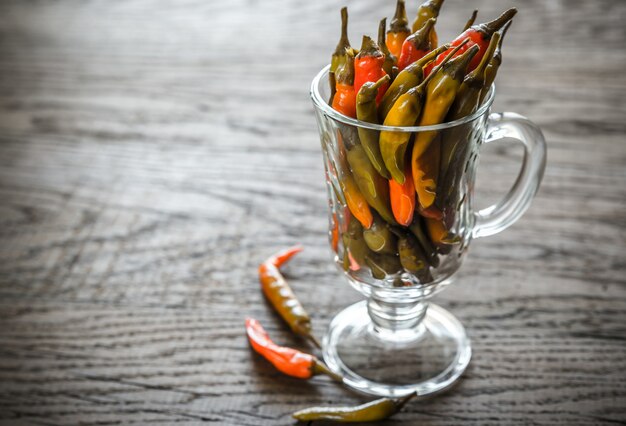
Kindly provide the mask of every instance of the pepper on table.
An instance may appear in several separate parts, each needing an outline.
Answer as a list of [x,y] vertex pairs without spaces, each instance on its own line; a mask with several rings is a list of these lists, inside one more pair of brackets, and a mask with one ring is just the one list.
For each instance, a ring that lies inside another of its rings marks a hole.
[[336,78],[335,73],[342,61],[346,60],[345,52],[349,49],[352,49],[348,38],[348,11],[346,6],[341,9],[341,33],[339,41],[331,57],[331,61],[329,73],[329,80],[331,92],[329,104],[332,104],[336,89]]
[[[474,46],[461,55],[451,59],[447,62],[433,71],[435,75],[428,85],[422,115],[419,122],[420,127],[442,123],[455,98],[457,92],[462,82],[469,63],[479,50],[479,46]],[[436,138],[442,137],[437,131],[424,131],[417,134],[411,156],[412,173],[419,203],[422,208],[426,209],[432,205],[435,199],[439,169],[441,149],[440,144],[431,142]]]
[[[368,36],[364,35],[362,40],[362,44],[359,52],[356,56],[354,62],[354,90],[357,94],[364,83],[368,82],[375,82],[381,79],[386,73],[383,68],[385,57],[376,42]],[[382,84],[378,89],[378,93],[376,97],[377,104],[380,102],[389,84]]]
[[338,62],[338,66],[335,72],[336,88],[332,103],[332,108],[345,115],[352,118],[356,118],[356,93],[354,87],[355,70],[354,65],[354,53],[351,48],[344,51],[344,58]]
[[409,65],[394,78],[381,101],[378,109],[380,122],[383,122],[395,102],[400,96],[413,87],[417,86],[424,79],[424,67],[435,59],[439,54],[447,49],[449,45],[443,45],[438,48],[433,50],[418,60]]
[[303,249],[299,246],[294,246],[271,256],[259,266],[258,272],[262,290],[265,295],[274,308],[289,326],[294,333],[298,335],[306,338],[319,348],[322,348],[319,342],[312,333],[311,321],[309,316],[302,305],[296,297],[291,288],[280,272],[279,268]]
[[[422,111],[427,88],[431,79],[437,74],[432,73],[417,86],[410,89],[398,98],[387,115],[384,121],[384,126],[395,126],[400,127],[413,126],[419,118]],[[388,170],[392,177],[397,183],[402,184],[405,182],[405,153],[410,141],[412,133],[406,132],[402,132],[382,130],[380,136],[379,142],[382,157]],[[452,57],[454,51],[448,57]],[[460,45],[457,49],[461,49]]]
[[[412,25],[412,32],[416,31],[423,26],[425,22],[432,18],[437,18],[441,9],[444,0],[428,0],[422,3],[418,9],[416,17]],[[430,32],[429,37],[431,44],[434,49],[438,44],[438,37],[435,29],[433,27]]]
[[302,379],[309,379],[315,375],[324,374],[337,381],[342,382],[342,378],[328,369],[329,368],[314,356],[292,348],[280,346],[273,342],[265,330],[257,320],[252,318],[247,318],[245,322],[246,332],[250,343],[254,350],[265,358],[280,371],[285,374],[294,377]]
[[387,38],[386,43],[389,50],[396,58],[399,58],[403,42],[412,33],[408,25],[408,20],[404,0],[397,0],[395,13],[393,18],[390,23],[390,28],[387,34]]
[[[360,89],[357,94],[356,108],[357,118],[362,121],[375,124],[379,124],[378,113],[376,102],[379,87],[389,83],[390,75],[386,74],[375,82],[366,82]],[[383,177],[388,179],[389,175],[383,161],[380,151],[378,139],[379,135],[378,131],[361,127],[358,127],[359,138],[368,158],[378,173]]]
[[[517,8],[510,8],[495,19],[489,22],[473,25],[458,36],[450,43],[452,48],[458,45],[469,37],[470,42],[465,44],[464,48],[457,52],[457,55],[460,55],[475,45],[479,47],[479,52],[474,57],[470,63],[468,68],[468,72],[474,70],[480,62],[489,44],[491,37],[508,22],[514,17],[517,12]],[[430,67],[438,65],[448,53],[444,51]],[[427,68],[427,73],[430,73],[430,68]]]
[[401,53],[398,62],[398,69],[401,71],[414,62],[420,59],[435,47],[430,41],[429,36],[436,22],[436,18],[431,18],[420,28],[408,37],[407,37],[403,43]]
[[383,398],[364,404],[358,406],[336,407],[314,407],[298,411],[293,413],[293,417],[300,421],[315,421],[322,420],[339,422],[343,423],[360,422],[371,422],[383,420],[388,418],[400,411],[409,400],[415,397],[416,393],[414,392],[406,396],[397,399]]

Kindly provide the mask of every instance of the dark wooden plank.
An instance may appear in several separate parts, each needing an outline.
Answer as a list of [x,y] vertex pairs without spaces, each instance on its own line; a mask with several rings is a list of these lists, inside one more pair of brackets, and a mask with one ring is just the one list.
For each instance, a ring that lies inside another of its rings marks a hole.
[[[339,3],[328,1],[204,2],[200,1],[46,2],[3,0],[0,7],[0,424],[144,424],[148,423],[265,425],[288,424],[291,411],[314,404],[353,403],[366,400],[319,378],[306,384],[282,377],[249,351],[241,330],[244,316],[257,316],[279,341],[297,343],[264,303],[256,281],[256,264],[274,250],[299,241],[307,248],[287,270],[293,286],[314,316],[316,333],[321,335],[334,314],[358,297],[331,266],[325,234],[326,206],[321,157],[308,89],[312,76],[324,65],[336,41]],[[530,211],[515,226],[498,236],[475,242],[455,284],[436,299],[463,320],[473,341],[474,358],[464,380],[450,393],[411,405],[390,424],[609,424],[626,422],[626,261],[626,151],[625,2],[552,2],[530,0],[517,4],[520,12],[507,38],[495,109],[517,111],[541,125],[549,144],[549,160],[543,185]],[[521,155],[515,146],[485,148],[478,180],[480,206],[499,199],[514,179]],[[475,7],[480,9],[479,20],[491,17],[515,2],[447,0],[438,27],[442,41],[455,35]],[[381,14],[392,15],[393,1],[383,7],[374,1],[349,3],[353,44],[363,32],[373,33]]]

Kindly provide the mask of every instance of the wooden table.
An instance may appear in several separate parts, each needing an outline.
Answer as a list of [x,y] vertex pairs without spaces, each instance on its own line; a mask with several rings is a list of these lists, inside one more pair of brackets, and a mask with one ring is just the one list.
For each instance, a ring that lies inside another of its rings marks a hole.
[[[320,378],[305,382],[283,377],[248,348],[242,325],[247,315],[260,319],[279,342],[298,344],[264,301],[257,283],[256,264],[277,249],[300,241],[306,249],[286,271],[294,289],[313,314],[315,332],[321,336],[333,315],[359,297],[330,264],[326,233],[326,203],[320,147],[308,91],[311,78],[327,61],[338,35],[340,1],[74,1],[4,1],[0,6],[0,424],[164,424],[291,425],[290,412],[316,404],[351,404],[368,400]],[[460,385],[442,396],[410,404],[390,425],[613,424],[626,422],[626,154],[625,1],[526,1],[517,3],[520,12],[507,37],[495,109],[524,113],[542,127],[549,144],[549,159],[543,185],[531,209],[517,224],[497,237],[476,241],[456,283],[436,299],[461,319],[473,340],[474,358]],[[478,182],[479,203],[485,205],[498,199],[510,186],[518,170],[522,150],[506,145],[484,150]],[[516,2],[447,0],[438,28],[443,41],[458,32],[475,6],[484,21]],[[357,44],[362,33],[375,33],[379,16],[393,14],[393,1],[350,2],[352,43]]]

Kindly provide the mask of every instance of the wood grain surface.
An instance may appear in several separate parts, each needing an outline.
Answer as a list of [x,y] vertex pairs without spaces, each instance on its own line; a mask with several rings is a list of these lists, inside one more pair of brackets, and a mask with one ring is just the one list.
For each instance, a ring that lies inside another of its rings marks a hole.
[[[321,151],[308,91],[311,79],[327,61],[338,36],[340,2],[325,0],[150,1],[4,0],[0,3],[0,425],[147,424],[290,425],[292,411],[316,404],[353,404],[368,400],[319,377],[307,382],[283,377],[249,349],[243,330],[244,316],[256,316],[279,342],[301,345],[270,310],[257,287],[256,265],[273,251],[299,241],[307,248],[286,270],[292,286],[313,316],[315,332],[321,336],[334,314],[359,297],[330,265]],[[475,354],[462,382],[444,395],[411,404],[388,425],[626,424],[626,37],[626,2],[614,0],[446,1],[438,26],[442,41],[459,32],[474,7],[480,9],[479,20],[491,19],[510,4],[521,9],[507,37],[495,109],[520,112],[540,125],[548,141],[549,159],[543,185],[531,209],[516,225],[496,237],[475,241],[457,282],[436,299],[465,323]],[[522,152],[516,145],[484,149],[477,186],[482,206],[501,198],[516,176]],[[379,17],[393,14],[393,1],[349,1],[353,45],[363,33],[375,34]],[[409,12],[415,13],[417,2],[409,1]]]

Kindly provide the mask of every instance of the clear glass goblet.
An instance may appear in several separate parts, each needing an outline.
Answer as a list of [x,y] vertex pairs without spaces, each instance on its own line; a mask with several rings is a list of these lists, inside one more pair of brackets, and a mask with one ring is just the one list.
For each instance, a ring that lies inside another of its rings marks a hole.
[[[341,115],[329,106],[328,71],[326,66],[312,81],[311,92],[322,146],[329,203],[329,235],[334,261],[353,287],[368,299],[346,308],[333,319],[324,340],[324,360],[334,372],[343,375],[346,385],[368,394],[397,397],[416,391],[418,395],[427,395],[446,389],[459,378],[468,365],[471,357],[470,342],[462,325],[450,312],[428,301],[451,282],[454,273],[459,269],[472,239],[496,234],[514,223],[527,209],[540,184],[546,162],[546,145],[540,129],[527,119],[515,113],[489,113],[495,92],[493,87],[478,110],[474,114],[452,122],[426,127],[389,127],[367,123]],[[394,219],[389,202],[388,181],[380,176],[367,175],[372,169],[363,153],[369,148],[361,140],[376,141],[382,132],[404,135],[411,143],[420,132],[430,132],[429,163],[424,164],[431,179],[429,189],[434,198],[431,204],[415,210],[413,222],[401,225]],[[482,144],[512,139],[522,142],[525,155],[518,178],[504,199],[491,207],[478,211],[473,210],[473,191],[480,148]],[[358,192],[369,196],[367,205],[359,204]],[[371,225],[358,208],[370,211]]]

